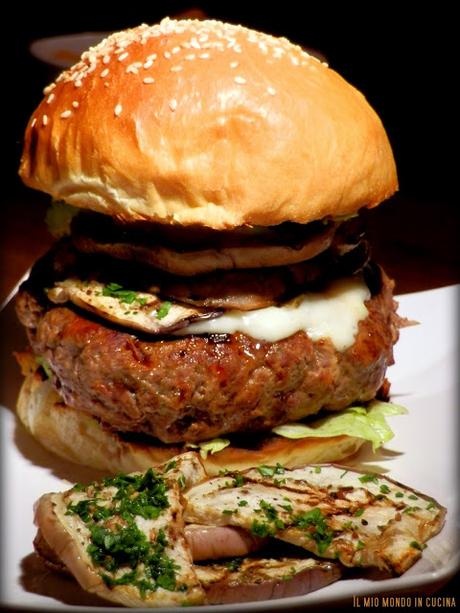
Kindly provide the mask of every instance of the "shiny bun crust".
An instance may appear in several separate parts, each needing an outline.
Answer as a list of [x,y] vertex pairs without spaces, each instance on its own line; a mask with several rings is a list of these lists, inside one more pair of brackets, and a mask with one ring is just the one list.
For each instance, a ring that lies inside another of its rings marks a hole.
[[83,55],[81,61],[45,89],[45,98],[33,114],[27,128],[20,173],[25,183],[78,207],[99,211],[126,221],[145,220],[186,225],[199,224],[218,229],[249,225],[273,225],[288,221],[306,223],[329,216],[346,215],[381,202],[398,188],[393,155],[383,126],[363,95],[320,61],[290,42],[241,27],[214,21],[164,19],[159,25],[140,27],[113,35]]
[[[161,463],[190,449],[183,446],[155,446],[124,441],[114,433],[103,428],[96,419],[65,405],[48,380],[43,380],[37,370],[28,374],[25,378],[18,397],[17,412],[22,424],[44,447],[60,457],[78,464],[112,473],[141,471]],[[271,435],[259,449],[253,450],[231,446],[213,455],[209,454],[203,461],[206,470],[209,475],[216,475],[223,469],[242,470],[259,465],[275,465],[279,463],[288,468],[314,463],[338,462],[355,453],[363,443],[362,439],[344,436],[326,438],[293,440]]]

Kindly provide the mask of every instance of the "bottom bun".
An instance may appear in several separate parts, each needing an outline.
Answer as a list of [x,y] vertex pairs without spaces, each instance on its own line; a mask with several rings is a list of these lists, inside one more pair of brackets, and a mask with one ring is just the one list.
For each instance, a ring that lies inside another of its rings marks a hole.
[[[20,391],[17,404],[17,413],[24,426],[43,446],[60,457],[82,465],[112,473],[141,471],[164,461],[189,449],[180,445],[150,444],[126,441],[120,436],[106,428],[95,418],[65,405],[49,380],[42,377],[39,371],[27,373]],[[270,434],[255,448],[245,448],[231,445],[214,454],[210,453],[202,460],[208,475],[216,475],[222,470],[240,470],[259,465],[275,465],[279,463],[288,468],[314,463],[337,462],[355,453],[365,443],[363,439],[346,436],[322,438],[308,438],[293,440]]]

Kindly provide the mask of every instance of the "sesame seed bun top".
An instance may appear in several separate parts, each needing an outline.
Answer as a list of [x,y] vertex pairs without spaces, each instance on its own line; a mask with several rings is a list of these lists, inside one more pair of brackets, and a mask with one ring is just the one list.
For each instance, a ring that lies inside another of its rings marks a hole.
[[382,123],[361,94],[327,66],[292,43],[242,27],[214,21],[164,20],[156,26],[144,26],[114,34],[82,55],[81,61],[45,89],[45,98],[33,114],[27,127],[20,174],[26,184],[79,207],[102,212],[126,221],[145,220],[186,225],[199,224],[218,229],[249,225],[273,225],[288,221],[306,223],[326,217],[350,214],[364,206],[373,207],[397,190],[397,178],[392,152]]

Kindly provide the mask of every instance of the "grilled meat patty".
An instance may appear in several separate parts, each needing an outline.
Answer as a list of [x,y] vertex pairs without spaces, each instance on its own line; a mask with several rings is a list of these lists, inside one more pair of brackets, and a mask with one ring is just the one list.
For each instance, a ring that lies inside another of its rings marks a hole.
[[392,283],[382,272],[379,290],[367,301],[368,317],[360,322],[354,345],[339,353],[328,339],[313,342],[303,331],[273,343],[258,341],[242,334],[191,336],[154,340],[136,335],[91,318],[69,307],[42,306],[27,285],[20,293],[17,303],[18,316],[26,328],[34,352],[47,360],[53,373],[54,383],[65,403],[99,418],[114,430],[149,434],[166,443],[194,442],[238,431],[260,431],[316,413],[322,408],[339,411],[354,402],[371,400],[382,384],[387,366],[393,362],[392,348],[398,337],[398,320],[392,295]]

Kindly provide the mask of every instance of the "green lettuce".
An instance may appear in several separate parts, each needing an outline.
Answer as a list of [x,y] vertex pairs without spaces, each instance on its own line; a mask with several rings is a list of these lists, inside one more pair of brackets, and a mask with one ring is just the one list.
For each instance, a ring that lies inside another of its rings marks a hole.
[[211,440],[207,441],[200,442],[196,444],[188,443],[186,447],[199,449],[200,454],[203,459],[207,458],[208,453],[214,454],[222,450],[230,445],[230,441],[227,439],[216,438]]
[[62,201],[53,200],[46,213],[45,220],[49,231],[53,237],[58,238],[68,235],[70,235],[70,225],[73,217],[79,213],[81,210]]
[[316,421],[309,425],[302,423],[291,423],[276,427],[272,430],[275,434],[291,439],[298,439],[310,437],[330,437],[344,435],[364,439],[370,441],[374,452],[380,447],[393,438],[394,434],[384,418],[389,416],[407,414],[407,409],[397,404],[378,401],[372,401],[367,407],[361,406],[353,406]]

